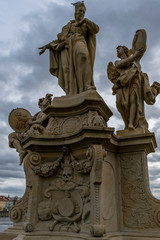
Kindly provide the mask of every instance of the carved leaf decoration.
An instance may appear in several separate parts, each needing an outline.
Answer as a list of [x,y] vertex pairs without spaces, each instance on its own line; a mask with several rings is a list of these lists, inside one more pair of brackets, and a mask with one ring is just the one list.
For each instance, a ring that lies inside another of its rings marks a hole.
[[72,163],[72,167],[75,169],[76,169],[77,172],[85,174],[89,173],[91,171],[93,163],[93,161],[90,161],[85,160],[78,162],[79,161],[75,161]]
[[107,74],[110,81],[114,84],[116,83],[116,81],[120,74],[119,73],[116,68],[112,62],[109,62],[107,68]]
[[44,163],[35,167],[32,166],[32,168],[35,173],[36,174],[42,177],[49,177],[54,175],[57,171],[60,165],[60,161],[59,160],[54,162],[48,163]]

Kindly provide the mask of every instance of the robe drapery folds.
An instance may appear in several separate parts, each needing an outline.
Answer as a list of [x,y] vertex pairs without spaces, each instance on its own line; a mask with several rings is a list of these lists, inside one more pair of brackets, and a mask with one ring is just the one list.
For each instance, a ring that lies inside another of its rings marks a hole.
[[126,67],[124,71],[122,72],[117,80],[117,85],[118,83],[119,87],[116,91],[116,95],[117,99],[116,102],[117,108],[123,117],[124,120],[127,126],[130,113],[130,97],[133,91],[135,91],[134,92],[136,96],[135,100],[136,102],[136,113],[134,121],[134,127],[136,128],[140,127],[138,128],[148,129],[148,124],[145,118],[144,107],[144,101],[148,104],[153,105],[155,102],[156,94],[154,93],[154,89],[150,86],[149,81],[147,74],[141,71],[141,67],[139,63],[134,61],[130,67]]
[[[76,26],[75,21],[71,21],[66,25],[62,28],[62,32],[58,36],[58,40],[54,41],[50,43],[50,73],[58,78],[58,83],[65,92],[72,95],[87,90],[87,88],[94,86],[93,77],[93,69],[95,56],[96,44],[96,36],[95,34],[99,31],[99,27],[94,23],[87,19],[85,23],[80,26]],[[60,50],[56,50],[59,44],[64,41],[65,39],[65,46]],[[82,58],[79,61],[79,56]],[[83,63],[83,59],[84,57],[84,65]]]

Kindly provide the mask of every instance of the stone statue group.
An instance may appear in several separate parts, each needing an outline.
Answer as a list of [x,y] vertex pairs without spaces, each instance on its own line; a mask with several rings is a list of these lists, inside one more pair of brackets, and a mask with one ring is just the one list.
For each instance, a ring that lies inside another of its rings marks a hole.
[[[95,55],[96,43],[96,34],[99,30],[99,27],[94,23],[85,17],[86,8],[83,1],[75,3],[75,20],[71,21],[62,28],[62,32],[57,35],[57,40],[54,41],[40,48],[40,55],[48,48],[50,52],[50,73],[58,77],[59,84],[66,93],[66,95],[71,95],[80,93],[94,87],[93,76],[93,67]],[[131,50],[124,46],[117,46],[117,55],[120,60],[117,60],[114,65],[111,61],[108,65],[107,70],[109,80],[114,84],[112,93],[116,95],[116,102],[117,108],[121,115],[125,124],[125,129],[133,130],[136,128],[148,129],[148,125],[144,113],[144,101],[148,104],[154,104],[156,96],[160,93],[160,83],[155,82],[150,86],[147,74],[141,71],[140,59],[141,59],[146,49],[146,34],[145,30],[137,30],[134,37]]]
[[[90,89],[96,90],[93,79],[93,69],[95,57],[96,43],[96,35],[99,30],[99,26],[85,17],[86,8],[83,1],[72,4],[75,6],[75,20],[72,20],[63,27],[61,33],[57,34],[57,39],[40,48],[40,55],[44,53],[47,48],[49,50],[50,58],[50,73],[58,78],[58,83],[65,92],[68,97],[81,93]],[[113,95],[116,95],[116,102],[117,108],[121,115],[125,125],[125,129],[128,133],[137,129],[141,129],[145,130],[144,133],[148,131],[148,124],[145,118],[144,105],[144,101],[148,104],[154,104],[156,97],[160,92],[160,85],[157,81],[150,85],[147,74],[141,71],[140,59],[141,59],[146,50],[146,34],[145,30],[141,29],[136,31],[132,44],[132,49],[122,46],[117,46],[117,57],[120,59],[114,62],[116,63],[109,62],[107,69],[108,78],[113,84]],[[45,121],[45,115],[43,112],[44,105],[46,106],[51,103],[51,95],[46,96],[45,98],[40,100],[39,105],[41,109],[41,112],[33,117],[25,115],[24,119],[31,118],[28,120],[24,123],[30,126],[30,131],[41,131],[40,126],[43,121]],[[20,155],[21,164],[26,153],[21,146],[21,132],[14,125],[13,129],[16,131],[9,135],[10,146],[16,148]],[[11,113],[17,117],[23,118],[23,113],[16,110],[19,113]],[[14,124],[17,121],[13,121]]]
[[160,92],[160,83],[156,82],[150,85],[148,75],[141,70],[140,61],[146,50],[146,31],[142,29],[137,30],[134,36],[131,50],[121,44],[117,48],[117,59],[114,63],[109,62],[107,68],[108,78],[113,85],[112,89],[115,96],[117,108],[121,115],[125,125],[124,129],[114,133],[115,129],[107,125],[108,121],[113,114],[101,96],[96,90],[93,78],[93,70],[96,46],[96,35],[100,29],[97,25],[85,17],[86,8],[83,2],[78,2],[73,4],[75,8],[75,19],[66,24],[57,36],[57,39],[40,48],[40,56],[48,48],[50,56],[50,73],[58,78],[59,85],[65,92],[67,96],[55,97],[50,93],[46,93],[45,97],[39,99],[38,104],[40,110],[33,117],[27,109],[19,108],[13,109],[9,115],[9,123],[14,131],[9,134],[9,146],[16,149],[19,154],[20,162],[23,166],[26,177],[26,189],[23,196],[10,210],[9,216],[14,225],[0,235],[0,239],[27,240],[58,240],[80,239],[119,240],[142,239],[151,240],[160,239],[160,200],[154,198],[150,191],[147,167],[147,155],[156,149],[156,140],[154,134],[149,132],[144,109],[144,101],[148,104],[154,104],[157,96]]

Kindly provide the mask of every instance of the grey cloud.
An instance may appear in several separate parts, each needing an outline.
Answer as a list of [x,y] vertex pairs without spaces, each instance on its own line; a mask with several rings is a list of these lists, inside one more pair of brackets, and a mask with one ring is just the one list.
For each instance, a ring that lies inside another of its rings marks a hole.
[[1,185],[0,190],[1,194],[4,195],[9,195],[13,197],[16,196],[22,197],[25,191],[25,188],[24,188],[20,186],[11,187],[7,186],[2,187]]
[[159,157],[160,159],[160,156],[158,152],[155,152],[149,155],[148,156],[148,162],[159,162],[160,161]]
[[17,171],[19,168],[20,172],[22,168],[23,169],[22,167],[16,165],[20,164],[19,163],[19,158],[18,154],[15,149],[8,149],[8,150],[7,154],[1,154],[1,158],[3,159],[3,163],[1,160],[0,165],[0,169],[3,170],[9,168],[9,169]]
[[24,178],[24,174],[21,170],[20,172],[16,171],[14,172],[12,169],[8,170],[9,169],[3,170],[4,169],[0,170],[0,176],[1,178],[5,178],[9,177],[19,179]]
[[[159,110],[160,112],[160,108],[158,102],[160,101],[156,101],[155,105],[146,105],[145,107],[146,113],[146,117],[149,118],[151,117],[156,119],[160,117]],[[158,97],[157,100],[159,97],[158,95]]]
[[153,169],[149,170],[149,174],[150,178],[151,181],[158,178],[159,177],[160,169],[160,168],[156,169]]

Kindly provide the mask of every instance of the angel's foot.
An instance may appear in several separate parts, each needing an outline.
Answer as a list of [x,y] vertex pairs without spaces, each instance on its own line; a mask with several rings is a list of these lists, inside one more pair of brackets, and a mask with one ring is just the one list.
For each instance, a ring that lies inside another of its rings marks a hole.
[[133,125],[133,124],[130,123],[128,126],[128,130],[134,130],[135,129]]

